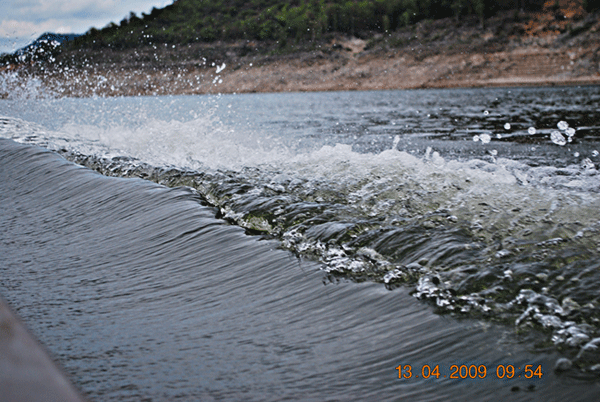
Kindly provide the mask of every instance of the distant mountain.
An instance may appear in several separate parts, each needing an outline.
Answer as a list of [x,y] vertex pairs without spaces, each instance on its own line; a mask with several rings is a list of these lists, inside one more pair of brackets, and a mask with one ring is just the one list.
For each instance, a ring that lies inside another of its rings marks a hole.
[[34,41],[28,45],[22,48],[15,51],[15,55],[23,55],[35,52],[35,50],[41,48],[45,48],[49,46],[53,47],[57,47],[65,42],[71,41],[82,35],[76,34],[66,34],[48,33],[44,33]]
[[55,41],[61,44],[67,41],[71,41],[82,35],[79,34],[66,34],[48,33],[44,33],[38,38],[28,46],[34,46],[42,42],[47,41]]
[[68,34],[44,33],[34,41],[26,46],[19,49],[13,53],[4,55],[0,60],[0,64],[28,63],[33,61],[46,60],[51,57],[57,47],[66,42],[72,41],[82,35],[76,34]]

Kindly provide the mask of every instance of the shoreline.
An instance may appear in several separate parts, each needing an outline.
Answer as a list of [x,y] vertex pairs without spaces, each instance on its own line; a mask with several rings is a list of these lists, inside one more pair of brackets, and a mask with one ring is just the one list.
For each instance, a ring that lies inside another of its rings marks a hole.
[[60,97],[176,95],[232,93],[259,93],[446,88],[554,86],[563,85],[600,85],[600,22],[596,14],[558,21],[547,13],[523,15],[517,19],[511,13],[503,13],[486,21],[485,29],[475,20],[456,21],[452,19],[421,22],[396,32],[362,38],[333,35],[325,40],[292,45],[292,50],[279,48],[277,43],[250,41],[179,44],[153,44],[127,49],[102,48],[62,49],[53,60],[29,65],[7,66],[0,70],[0,99],[38,90],[45,95]]
[[162,68],[131,65],[111,66],[77,69],[73,68],[46,70],[42,73],[25,69],[13,70],[19,78],[14,80],[4,79],[6,93],[0,93],[0,98],[8,98],[20,91],[27,91],[27,80],[35,80],[38,84],[33,86],[52,96],[61,97],[182,95],[335,91],[503,87],[600,85],[600,72],[581,71],[580,64],[592,64],[575,52],[550,51],[543,49],[520,49],[514,52],[478,53],[451,55],[433,55],[420,60],[405,54],[359,54],[343,57],[323,57],[319,54],[302,54],[286,60],[236,60],[208,66],[183,65]]

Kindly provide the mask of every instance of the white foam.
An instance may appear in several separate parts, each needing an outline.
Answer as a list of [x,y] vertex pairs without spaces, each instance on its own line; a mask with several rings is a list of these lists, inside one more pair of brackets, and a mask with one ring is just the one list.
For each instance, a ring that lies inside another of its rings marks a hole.
[[555,130],[551,132],[551,141],[555,144],[562,146],[566,145],[567,142],[564,137],[560,132]]

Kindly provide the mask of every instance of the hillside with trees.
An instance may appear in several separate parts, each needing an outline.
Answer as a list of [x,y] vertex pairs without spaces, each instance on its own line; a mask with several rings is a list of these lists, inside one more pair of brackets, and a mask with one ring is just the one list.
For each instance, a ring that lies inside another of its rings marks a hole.
[[[328,34],[337,33],[362,37],[374,32],[385,33],[428,19],[457,18],[476,16],[483,26],[486,19],[501,11],[512,10],[531,11],[542,10],[545,0],[353,0],[299,0],[288,2],[272,0],[178,0],[163,9],[155,9],[139,17],[133,13],[118,24],[114,23],[100,30],[92,29],[79,40],[79,45],[90,45],[98,47],[109,45],[118,48],[134,47],[151,43],[173,43],[184,44],[198,42],[210,42],[218,40],[231,41],[242,39],[276,41],[284,48],[289,41],[317,40]],[[588,0],[585,5],[590,10],[597,6],[598,1]]]
[[177,0],[172,5],[138,16],[133,13],[118,23],[112,23],[101,29],[90,29],[87,33],[59,46],[39,47],[29,54],[9,55],[0,60],[0,73],[20,70],[18,79],[6,80],[0,97],[10,97],[11,85],[20,86],[25,76],[35,78],[60,96],[103,96],[257,92],[389,89],[505,85],[575,85],[600,83],[600,0],[303,0],[284,2],[272,0]]

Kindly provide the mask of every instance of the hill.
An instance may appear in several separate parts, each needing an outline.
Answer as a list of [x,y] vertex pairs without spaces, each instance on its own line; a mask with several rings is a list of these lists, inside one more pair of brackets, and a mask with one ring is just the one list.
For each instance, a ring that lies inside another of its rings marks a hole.
[[[292,41],[316,40],[333,33],[362,37],[371,36],[373,32],[390,32],[426,19],[459,18],[476,16],[483,25],[486,19],[501,11],[511,10],[534,11],[543,10],[545,0],[382,0],[310,0],[285,2],[273,0],[178,0],[163,9],[154,8],[150,14],[142,14],[141,18],[132,13],[118,24],[113,23],[101,30],[92,30],[80,40],[80,45],[100,47],[109,46],[117,48],[136,47],[153,43],[169,43],[186,44],[190,43],[240,40],[269,40],[278,42],[279,47],[284,48]],[[585,8],[594,8],[585,3]]]
[[172,5],[138,17],[132,14],[118,24],[112,24],[100,30],[93,30],[52,52],[54,63],[34,62],[22,67],[25,75],[38,78],[59,95],[79,96],[96,95],[116,95],[356,89],[383,89],[462,86],[575,84],[600,84],[600,33],[599,2],[570,0],[550,1],[525,0],[492,2],[468,0],[450,1],[435,0],[418,2],[412,0],[338,1],[296,1],[285,3],[268,0],[243,1],[231,0],[212,1],[179,0]]
[[29,63],[39,61],[46,61],[51,54],[55,52],[57,47],[67,42],[72,41],[81,36],[77,34],[60,34],[47,32],[38,37],[36,40],[24,47],[17,50],[11,54],[4,54],[0,59],[0,64],[10,64]]

